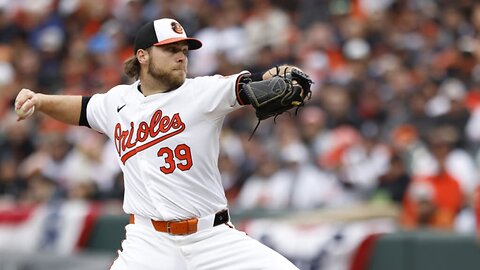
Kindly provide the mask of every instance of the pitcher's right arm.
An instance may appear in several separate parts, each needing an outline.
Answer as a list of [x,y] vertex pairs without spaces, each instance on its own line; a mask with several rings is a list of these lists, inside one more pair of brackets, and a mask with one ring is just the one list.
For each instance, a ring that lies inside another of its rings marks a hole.
[[[34,92],[28,89],[22,89],[17,96],[15,102],[15,110],[17,111],[21,108],[24,112],[28,112],[33,106],[37,112],[38,111],[42,112],[55,119],[64,123],[72,125],[80,125],[82,122],[82,118],[86,118],[84,110],[82,112],[82,103],[88,103],[88,97],[84,97],[77,95],[48,95]],[[19,114],[17,120],[19,121],[25,119],[26,117]]]

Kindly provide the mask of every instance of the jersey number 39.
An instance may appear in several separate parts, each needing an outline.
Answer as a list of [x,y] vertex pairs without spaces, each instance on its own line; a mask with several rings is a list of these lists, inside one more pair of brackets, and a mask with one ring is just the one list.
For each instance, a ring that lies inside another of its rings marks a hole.
[[[170,148],[166,147],[160,148],[156,155],[159,157],[164,157],[166,165],[159,168],[164,174],[168,174],[173,173],[176,168],[181,169],[179,170],[185,171],[189,170],[192,166],[192,159],[191,154],[190,147],[185,144],[181,144],[176,146],[174,150]],[[175,161],[178,160],[178,162]]]

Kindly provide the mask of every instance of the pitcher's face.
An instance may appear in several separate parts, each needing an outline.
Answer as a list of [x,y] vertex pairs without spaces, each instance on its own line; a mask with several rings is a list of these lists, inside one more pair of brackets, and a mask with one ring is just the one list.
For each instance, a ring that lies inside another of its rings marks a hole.
[[150,52],[151,54],[150,61],[148,67],[147,74],[167,87],[168,90],[172,90],[181,86],[184,82],[186,78],[188,62],[187,54],[188,52],[188,47],[185,41],[159,46],[153,46]]

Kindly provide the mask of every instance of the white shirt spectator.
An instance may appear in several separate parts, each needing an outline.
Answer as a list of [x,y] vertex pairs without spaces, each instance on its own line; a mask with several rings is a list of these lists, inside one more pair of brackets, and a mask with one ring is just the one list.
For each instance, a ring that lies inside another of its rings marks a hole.
[[213,26],[202,29],[194,37],[202,41],[203,45],[201,50],[190,51],[190,59],[189,72],[196,76],[209,75],[215,72],[218,67],[218,54],[224,54],[229,62],[235,64],[242,64],[246,57],[247,39],[245,29],[238,26],[232,25],[231,26],[221,27],[217,27]]

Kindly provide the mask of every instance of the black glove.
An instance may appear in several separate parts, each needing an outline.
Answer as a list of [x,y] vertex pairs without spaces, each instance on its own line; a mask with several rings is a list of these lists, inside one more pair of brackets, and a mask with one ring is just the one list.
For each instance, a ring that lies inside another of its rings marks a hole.
[[271,74],[272,78],[254,82],[246,82],[242,87],[250,102],[256,111],[256,115],[259,120],[263,120],[273,116],[276,116],[294,107],[298,108],[304,105],[305,100],[311,98],[311,87],[312,81],[307,74],[296,68],[292,68],[284,69],[284,73],[280,73],[280,70],[277,66],[277,74]]

